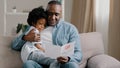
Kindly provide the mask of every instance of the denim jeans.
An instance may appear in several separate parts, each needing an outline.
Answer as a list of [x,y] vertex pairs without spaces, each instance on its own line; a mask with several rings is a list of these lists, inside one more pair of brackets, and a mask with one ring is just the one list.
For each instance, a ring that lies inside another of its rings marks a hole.
[[60,68],[60,64],[58,63],[56,59],[53,59],[49,57],[44,56],[46,55],[41,51],[37,50],[35,51],[34,51],[29,55],[28,60],[32,60],[36,62],[40,65],[48,65],[49,67],[50,68]]
[[[29,60],[25,62],[23,66],[23,68],[49,68],[49,66],[47,65],[41,65],[36,62],[32,60]],[[77,63],[73,62],[67,62],[69,63],[61,64],[60,63],[60,68],[79,68],[79,65]]]

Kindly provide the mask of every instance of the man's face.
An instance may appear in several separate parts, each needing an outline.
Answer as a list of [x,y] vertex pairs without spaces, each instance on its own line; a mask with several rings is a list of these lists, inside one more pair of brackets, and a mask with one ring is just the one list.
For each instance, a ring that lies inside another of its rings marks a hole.
[[61,5],[54,4],[50,4],[50,6],[49,4],[47,8],[48,20],[48,25],[51,26],[55,26],[57,24],[61,17],[62,9]]

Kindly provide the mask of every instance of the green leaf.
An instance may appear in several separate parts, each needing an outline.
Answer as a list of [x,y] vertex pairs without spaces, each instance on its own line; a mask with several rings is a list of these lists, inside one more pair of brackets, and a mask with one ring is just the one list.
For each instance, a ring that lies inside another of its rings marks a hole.
[[22,24],[18,24],[17,27],[16,33],[19,33],[22,28]]
[[22,32],[26,32],[25,31],[27,27],[27,25],[22,25]]

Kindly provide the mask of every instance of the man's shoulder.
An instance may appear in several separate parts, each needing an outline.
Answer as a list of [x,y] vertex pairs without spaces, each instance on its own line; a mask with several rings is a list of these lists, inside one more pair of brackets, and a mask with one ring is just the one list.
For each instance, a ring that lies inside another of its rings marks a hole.
[[74,30],[78,29],[71,23],[63,20],[60,20],[59,24],[58,22],[58,27],[61,27],[63,29],[68,30],[72,30],[76,29]]
[[76,29],[75,25],[72,24],[72,23],[64,21],[63,24],[63,26],[68,28],[71,29]]
[[71,23],[66,21],[62,21],[61,25],[71,27],[75,26]]

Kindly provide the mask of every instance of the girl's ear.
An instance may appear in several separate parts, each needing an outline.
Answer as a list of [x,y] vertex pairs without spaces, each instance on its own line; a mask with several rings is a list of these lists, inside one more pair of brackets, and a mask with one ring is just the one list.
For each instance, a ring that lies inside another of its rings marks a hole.
[[35,23],[32,22],[32,26],[36,27],[35,26]]

